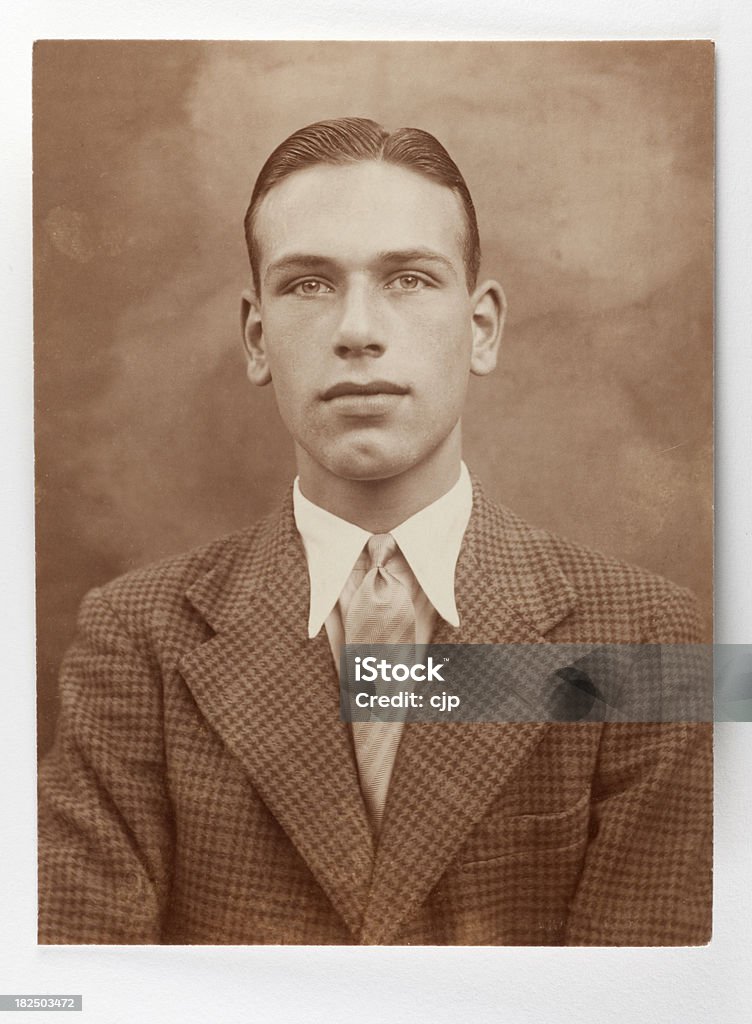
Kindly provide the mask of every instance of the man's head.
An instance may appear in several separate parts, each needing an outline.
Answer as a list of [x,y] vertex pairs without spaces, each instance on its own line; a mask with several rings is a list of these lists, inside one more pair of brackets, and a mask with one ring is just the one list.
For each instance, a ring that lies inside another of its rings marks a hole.
[[250,381],[260,386],[273,380],[279,411],[296,444],[298,466],[305,493],[315,501],[336,482],[387,480],[407,474],[441,491],[442,482],[455,479],[460,457],[460,419],[470,372],[483,376],[493,370],[505,312],[503,292],[494,280],[475,285],[479,253],[474,208],[461,174],[438,142],[426,133],[407,128],[390,135],[372,121],[350,119],[316,124],[293,135],[273,153],[260,174],[246,220],[253,271],[253,286],[243,296],[242,321]]
[[401,128],[391,133],[373,120],[362,118],[343,118],[313,123],[295,132],[280,144],[270,155],[259,173],[244,221],[245,234],[254,285],[257,295],[260,291],[259,266],[260,253],[255,231],[256,212],[262,200],[271,189],[295,172],[321,164],[336,166],[368,161],[381,161],[408,169],[453,191],[461,202],[465,221],[462,245],[468,290],[475,289],[481,258],[479,234],[474,204],[463,176],[446,150],[434,136],[420,129]]

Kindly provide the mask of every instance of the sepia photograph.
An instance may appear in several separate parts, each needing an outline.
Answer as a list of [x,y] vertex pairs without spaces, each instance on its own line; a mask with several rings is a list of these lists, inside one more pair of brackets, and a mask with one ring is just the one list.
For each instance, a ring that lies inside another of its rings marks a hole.
[[[498,720],[348,721],[340,709],[344,649],[364,645],[610,646],[632,652],[658,645],[704,646],[713,642],[714,47],[711,41],[545,42],[265,42],[46,40],[34,44],[33,92],[38,808],[38,942],[44,945],[702,946],[712,939],[713,728],[709,721]],[[515,680],[500,671],[493,682],[502,696]]]

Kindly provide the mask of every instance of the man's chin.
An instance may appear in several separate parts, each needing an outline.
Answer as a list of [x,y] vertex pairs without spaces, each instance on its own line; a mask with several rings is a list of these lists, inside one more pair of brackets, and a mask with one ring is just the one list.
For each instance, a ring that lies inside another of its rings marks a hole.
[[376,437],[372,434],[367,437],[349,437],[349,443],[343,438],[338,438],[333,444],[305,447],[297,445],[299,471],[307,464],[310,473],[315,474],[323,470],[327,476],[355,483],[377,482],[409,476],[413,471],[419,472],[432,462],[441,462],[442,451],[449,455],[456,447],[457,463],[460,457],[460,436],[458,427],[454,445],[452,432],[439,444],[431,446],[429,438]]
[[362,482],[384,480],[401,475],[411,469],[411,464],[393,460],[383,459],[365,460],[348,460],[338,461],[328,467],[331,473],[341,479]]
[[419,457],[410,453],[387,451],[374,448],[369,450],[349,450],[330,454],[322,463],[329,472],[341,479],[362,482],[385,480],[406,473],[420,461]]

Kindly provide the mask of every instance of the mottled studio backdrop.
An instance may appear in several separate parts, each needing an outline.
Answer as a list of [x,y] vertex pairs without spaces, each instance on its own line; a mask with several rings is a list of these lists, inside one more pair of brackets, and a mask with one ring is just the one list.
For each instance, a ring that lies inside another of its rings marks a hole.
[[239,296],[248,272],[241,223],[256,173],[272,148],[294,129],[320,118],[354,115],[431,130],[446,146],[466,175],[479,215],[486,273],[503,281],[511,305],[503,357],[494,377],[473,381],[466,423],[466,457],[493,495],[535,523],[660,573],[696,590],[711,621],[713,49],[704,43],[555,44],[185,43],[47,42],[36,45],[34,78],[38,591],[40,747],[48,746],[54,721],[56,675],[84,591],[122,572],[187,548],[250,522],[271,508],[293,475],[292,450],[276,413],[271,389],[259,390],[246,383],[239,330]]

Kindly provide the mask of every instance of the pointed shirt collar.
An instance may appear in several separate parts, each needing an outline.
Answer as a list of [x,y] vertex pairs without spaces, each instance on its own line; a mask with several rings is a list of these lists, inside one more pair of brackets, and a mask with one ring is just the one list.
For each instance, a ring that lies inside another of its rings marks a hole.
[[[472,487],[468,471],[463,461],[457,483],[444,495],[390,531],[422,590],[440,616],[453,626],[459,625],[454,586],[455,567],[472,508]],[[353,569],[371,534],[354,524],[340,518],[313,503],[302,494],[297,477],[293,489],[293,506],[296,525],[305,549],[310,578],[309,637],[316,636],[336,604]]]

